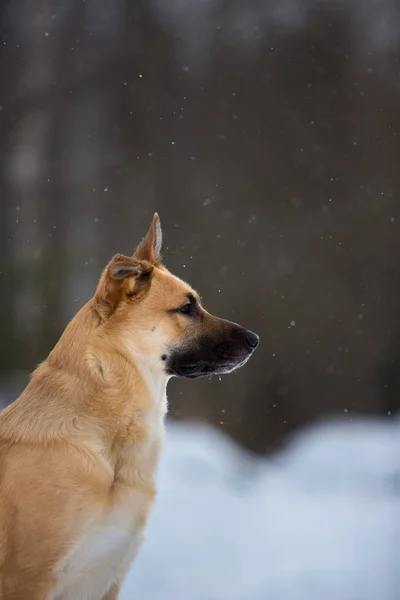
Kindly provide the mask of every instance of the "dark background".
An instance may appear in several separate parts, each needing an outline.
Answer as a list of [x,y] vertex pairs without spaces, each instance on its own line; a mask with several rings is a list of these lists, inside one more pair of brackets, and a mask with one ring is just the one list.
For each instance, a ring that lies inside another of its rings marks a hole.
[[400,271],[399,267],[400,3],[390,0],[306,1],[286,0],[134,0],[3,0],[1,4],[0,125],[0,394],[4,402],[12,400],[24,386],[29,372],[47,355],[70,318],[92,294],[103,266],[115,252],[130,253],[144,234],[155,209],[160,213],[164,233],[166,266],[200,290],[207,310],[237,321],[261,334],[261,346],[245,369],[221,381],[171,382],[169,392],[171,417],[201,419],[213,423],[256,452],[271,451],[299,426],[334,414],[350,420],[357,413],[373,413],[389,418],[399,409]]

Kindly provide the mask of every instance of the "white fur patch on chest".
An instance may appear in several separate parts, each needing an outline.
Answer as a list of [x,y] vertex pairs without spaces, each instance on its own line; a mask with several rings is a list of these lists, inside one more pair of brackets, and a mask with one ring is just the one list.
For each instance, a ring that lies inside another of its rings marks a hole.
[[80,539],[76,541],[68,554],[57,569],[59,581],[58,590],[49,600],[98,600],[108,591],[112,584],[120,582],[131,563],[139,547],[142,537],[142,527],[135,527],[131,514],[117,510],[110,514],[107,520],[101,523],[95,523]]

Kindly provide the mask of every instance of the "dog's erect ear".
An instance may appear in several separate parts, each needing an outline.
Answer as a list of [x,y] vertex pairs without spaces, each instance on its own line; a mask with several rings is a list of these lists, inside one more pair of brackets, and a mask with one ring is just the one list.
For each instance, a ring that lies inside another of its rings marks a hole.
[[123,264],[115,265],[111,265],[109,270],[109,274],[111,278],[117,281],[123,280],[128,277],[135,277],[143,274],[143,270],[141,262],[137,265]]
[[151,281],[151,274],[154,267],[149,261],[141,261],[135,258],[117,254],[113,258],[108,264],[101,277],[95,295],[95,306],[97,310],[102,318],[107,318],[112,314],[123,299],[140,299],[149,288]]
[[133,257],[139,260],[149,261],[152,265],[158,265],[161,261],[162,233],[159,216],[155,212],[150,227],[146,235],[135,251]]

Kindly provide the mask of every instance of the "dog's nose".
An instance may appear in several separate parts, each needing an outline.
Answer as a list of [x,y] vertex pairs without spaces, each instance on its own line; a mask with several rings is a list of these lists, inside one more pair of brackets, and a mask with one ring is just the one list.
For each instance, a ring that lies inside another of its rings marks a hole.
[[245,335],[245,338],[248,345],[251,349],[255,349],[258,346],[259,342],[259,336],[253,332],[251,331],[247,331]]

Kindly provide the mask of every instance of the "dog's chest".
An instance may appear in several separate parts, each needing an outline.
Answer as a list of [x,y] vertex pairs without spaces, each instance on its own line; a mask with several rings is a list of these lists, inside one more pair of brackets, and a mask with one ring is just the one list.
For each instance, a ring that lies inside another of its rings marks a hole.
[[59,593],[48,600],[97,600],[103,596],[114,582],[120,582],[133,561],[141,542],[145,525],[153,503],[155,493],[154,480],[164,433],[164,410],[159,407],[146,418],[146,439],[139,444],[126,442],[122,444],[116,458],[115,473],[115,480],[111,494],[110,509],[94,520],[86,531],[73,544],[57,570],[59,583],[57,587]]
[[136,553],[142,537],[143,527],[140,517],[140,511],[143,507],[143,501],[132,493],[133,510],[128,511],[118,506],[104,518],[93,522],[88,530],[78,539],[74,542],[69,552],[58,569],[58,593],[54,596],[54,600],[97,600],[103,596],[114,582],[120,581],[128,568]]

